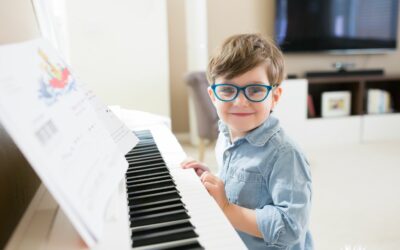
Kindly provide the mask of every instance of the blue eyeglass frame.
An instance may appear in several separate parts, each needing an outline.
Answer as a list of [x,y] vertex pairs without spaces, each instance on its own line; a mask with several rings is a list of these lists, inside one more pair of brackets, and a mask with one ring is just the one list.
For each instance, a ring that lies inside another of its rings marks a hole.
[[[213,92],[217,99],[223,102],[230,102],[234,100],[239,96],[241,90],[243,93],[247,100],[251,101],[252,102],[261,102],[265,100],[268,96],[272,89],[278,86],[278,84],[273,84],[272,86],[264,84],[249,84],[245,86],[241,87],[237,86],[236,85],[227,83],[217,84],[215,84],[215,83],[211,85]],[[258,101],[251,100],[247,95],[245,89],[252,86],[260,86],[266,88],[268,91],[265,97],[262,99]],[[235,96],[232,99],[226,100],[221,99],[216,92],[216,87],[218,87],[219,86],[228,86],[236,88],[237,91]]]

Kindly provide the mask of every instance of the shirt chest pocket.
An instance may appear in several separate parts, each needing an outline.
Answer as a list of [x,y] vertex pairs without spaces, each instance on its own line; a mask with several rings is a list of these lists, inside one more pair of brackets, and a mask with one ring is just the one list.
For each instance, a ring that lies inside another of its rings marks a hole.
[[237,205],[253,209],[256,208],[261,204],[262,196],[266,189],[263,179],[261,174],[244,169],[239,168],[235,171],[231,173],[227,182],[226,191],[229,200]]

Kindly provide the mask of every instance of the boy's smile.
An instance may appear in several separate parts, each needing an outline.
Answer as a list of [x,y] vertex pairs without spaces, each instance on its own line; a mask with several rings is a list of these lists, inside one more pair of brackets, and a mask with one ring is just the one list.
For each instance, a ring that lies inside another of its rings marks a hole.
[[255,114],[254,112],[244,113],[239,113],[241,112],[237,113],[230,113],[231,115],[240,116],[249,116]]
[[[271,111],[274,107],[279,99],[281,92],[281,88],[279,87],[269,93],[268,97],[263,102],[253,102],[248,100],[244,95],[243,91],[241,91],[235,100],[228,102],[224,102],[216,98],[210,86],[208,90],[211,99],[217,111],[219,117],[224,123],[228,125],[231,135],[231,140],[233,141],[245,135],[245,134],[261,125],[266,120],[267,120]],[[230,83],[242,87],[251,84],[265,84],[270,85],[274,84],[269,82],[266,71],[267,65],[263,63],[248,71],[238,76],[231,79],[226,79],[223,77],[216,77],[216,83]]]

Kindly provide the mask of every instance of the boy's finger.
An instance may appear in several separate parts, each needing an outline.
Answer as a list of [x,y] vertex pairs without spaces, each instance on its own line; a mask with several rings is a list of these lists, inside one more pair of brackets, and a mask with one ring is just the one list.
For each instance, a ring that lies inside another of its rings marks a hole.
[[185,164],[187,165],[182,165],[182,168],[186,169],[190,168],[194,168],[189,164]]
[[203,170],[199,168],[200,169],[197,169],[195,170],[197,175],[200,177],[204,171],[205,170]]
[[181,165],[185,165],[189,163],[190,162],[192,162],[192,160],[185,160],[181,162]]
[[181,163],[181,166],[184,167],[185,167],[196,162],[192,161],[191,161],[189,162]]
[[186,158],[183,162],[182,160],[181,164],[186,164],[186,163],[194,161],[194,159],[190,157]]
[[192,162],[194,163],[190,163],[185,166],[188,168],[199,168],[203,169],[203,166],[197,162]]
[[201,178],[202,182],[209,182],[213,184],[216,184],[216,178],[213,177],[215,176],[207,171],[206,171],[202,174]]
[[205,179],[208,174],[206,171],[204,172],[203,172],[200,178],[203,183]]
[[209,193],[211,194],[212,190],[213,190],[214,186],[212,183],[208,182],[204,182],[203,184]]

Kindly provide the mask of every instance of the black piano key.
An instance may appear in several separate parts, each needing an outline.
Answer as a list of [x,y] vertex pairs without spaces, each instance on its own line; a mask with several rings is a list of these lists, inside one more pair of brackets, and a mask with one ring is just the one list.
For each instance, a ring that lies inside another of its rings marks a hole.
[[149,169],[157,167],[162,167],[166,170],[168,170],[168,167],[163,163],[154,163],[152,164],[145,164],[138,166],[133,166],[129,165],[127,172],[127,173],[131,173],[136,171],[138,170]]
[[151,161],[146,161],[141,163],[137,162],[128,162],[128,170],[131,171],[142,169],[148,167],[146,166],[159,167],[164,167],[165,169],[169,169],[168,168],[165,163],[166,162],[160,161],[153,161],[149,160]]
[[169,170],[165,169],[164,170],[153,173],[143,174],[138,175],[134,176],[126,176],[126,179],[129,179],[131,181],[138,181],[143,180],[148,178],[152,178],[164,176],[170,176],[170,174]]
[[[149,175],[151,174],[132,176],[126,176],[127,185],[135,185],[149,183],[166,180],[171,180],[173,179],[168,171],[165,171],[161,172],[156,174],[158,175]],[[142,178],[137,178],[140,177]]]
[[145,186],[140,188],[141,189],[131,190],[133,191],[128,191],[127,194],[132,195],[136,195],[149,194],[153,192],[160,192],[169,190],[176,189],[176,185],[173,183],[172,183],[167,186],[163,186],[151,188]]
[[127,169],[126,174],[132,174],[137,176],[139,175],[143,175],[143,171],[146,171],[157,170],[157,172],[161,172],[161,171],[165,172],[169,172],[169,169],[164,165],[159,164],[157,165],[145,165],[140,167],[128,168],[128,171]]
[[135,133],[138,138],[139,136],[139,138],[141,141],[147,138],[150,138],[151,140],[152,136],[152,135],[150,131],[142,132],[144,133],[135,131],[134,133]]
[[160,151],[155,147],[148,147],[146,148],[142,148],[139,150],[132,151],[131,153],[127,153],[124,157],[128,159],[138,157],[145,155],[152,155],[154,154],[161,155]]
[[143,164],[147,165],[148,164],[154,164],[158,163],[161,164],[165,164],[165,163],[162,158],[158,158],[160,159],[150,159],[142,160],[131,162],[127,161],[129,162],[129,166],[139,166]]
[[142,157],[160,157],[161,154],[160,153],[158,150],[153,150],[149,151],[144,151],[143,153],[130,155],[126,155],[125,158],[128,160],[133,160],[138,159]]
[[146,183],[150,183],[156,181],[168,180],[172,180],[171,176],[170,176],[169,172],[163,172],[162,175],[153,175],[147,176],[149,175],[141,176],[143,178],[136,178],[137,176],[132,177],[128,177],[126,178],[126,182],[128,185],[135,184]]
[[[164,183],[168,185],[169,183],[167,182],[171,182],[175,183],[171,177],[169,176],[157,176],[160,177],[160,178],[153,180],[144,181],[142,180],[135,182],[135,180],[128,184],[127,182],[127,186],[132,187],[131,189],[134,189],[135,187],[140,188],[144,186],[147,186],[154,185],[155,188],[159,182],[161,186]],[[155,178],[154,176],[153,178]]]
[[165,171],[164,172],[151,174],[135,176],[131,177],[126,177],[127,182],[127,186],[128,185],[151,182],[159,180],[170,180],[172,179],[169,172]]
[[170,193],[168,194],[167,194],[156,196],[141,198],[128,199],[128,204],[133,207],[142,205],[147,204],[151,204],[160,203],[164,201],[168,201],[176,199],[181,199],[181,196],[177,193]]
[[154,140],[146,139],[140,139],[140,143],[138,145],[140,149],[148,147],[148,148],[152,147],[156,147],[156,144]]
[[146,169],[154,167],[165,167],[163,168],[168,169],[166,165],[164,164],[166,163],[157,163],[153,164],[145,164],[138,166],[129,166],[127,172],[133,172],[137,170],[144,169]]
[[167,208],[180,207],[185,207],[183,203],[180,201],[172,201],[165,203],[157,204],[149,206],[142,207],[138,209],[132,210],[128,213],[131,215],[134,215],[143,213],[148,212],[156,212]]
[[[177,206],[169,206],[159,207],[159,209],[155,210],[154,209],[152,210],[146,209],[148,210],[141,210],[141,212],[136,211],[136,213],[134,213],[130,214],[133,221],[136,219],[140,219],[145,217],[146,216],[156,216],[164,214],[169,212],[176,211],[183,211],[188,212],[183,204],[181,204]],[[149,218],[151,217],[146,217]]]
[[152,139],[152,137],[151,132],[141,133],[140,132],[138,133],[135,131],[136,136],[140,139],[140,141],[147,139]]
[[174,187],[177,185],[171,180],[165,180],[163,181],[157,181],[148,183],[140,184],[136,184],[128,185],[127,187],[128,193],[136,194],[140,193],[144,191],[159,190],[163,188],[167,188]]
[[[160,196],[177,193],[179,194],[179,191],[174,187],[170,187],[168,188],[157,190],[144,191],[138,194],[134,194],[130,193],[128,195],[128,200],[137,199],[141,199],[151,197],[155,197]],[[133,203],[132,203],[133,205],[135,204]]]
[[149,140],[154,140],[151,134],[144,134],[140,135],[137,135],[140,140],[140,142],[143,142]]
[[132,233],[132,247],[137,247],[155,244],[163,243],[178,240],[188,239],[198,237],[198,235],[194,232],[194,228],[192,224],[188,222],[171,226],[167,226],[154,229],[145,230]]
[[198,240],[193,240],[195,241],[183,242],[177,243],[170,246],[162,247],[157,247],[158,250],[204,250],[204,247],[201,246],[197,241]]
[[129,204],[129,202],[128,201],[128,205],[131,210],[140,209],[144,207],[147,207],[155,205],[162,204],[175,201],[180,201],[181,199],[180,195],[179,197],[174,197],[163,200],[156,201],[147,203],[140,203],[142,204],[135,203]]
[[174,186],[170,187],[166,187],[162,189],[152,190],[146,190],[137,194],[133,193],[128,193],[128,199],[138,199],[147,197],[151,197],[160,196],[168,194],[179,193],[179,192]]
[[[140,231],[132,232],[132,238],[135,242],[135,240],[149,239],[153,239],[160,236],[165,236],[180,232],[188,232],[192,231],[195,227],[190,224],[190,222],[183,222],[185,223],[175,224],[175,225],[156,228],[149,229],[142,231]],[[152,242],[152,244],[157,243],[161,243],[159,242]],[[186,224],[188,225],[183,225]]]
[[130,165],[133,164],[140,164],[150,162],[157,162],[159,161],[165,164],[165,163],[160,155],[156,156],[142,156],[144,155],[133,158],[126,158],[126,159]]
[[128,169],[126,173],[130,174],[131,173],[139,173],[141,172],[155,169],[168,170],[168,168],[165,164],[160,162],[160,163],[153,164],[153,163],[138,165],[134,166],[129,164],[129,165]]
[[149,150],[141,152],[137,152],[136,154],[126,155],[125,156],[126,159],[128,160],[132,160],[137,159],[143,157],[151,157],[155,156],[159,157],[161,155],[159,151],[154,149],[153,150]]
[[165,171],[165,167],[154,167],[147,169],[143,169],[135,171],[129,172],[126,173],[126,176],[130,177],[142,175],[154,173]]
[[190,217],[187,213],[187,209],[182,209],[180,210],[174,210],[163,212],[151,214],[144,216],[134,216],[130,218],[131,223],[130,224],[131,228],[140,227],[148,225],[152,225],[156,224],[161,223],[176,221],[187,219],[191,218]]

